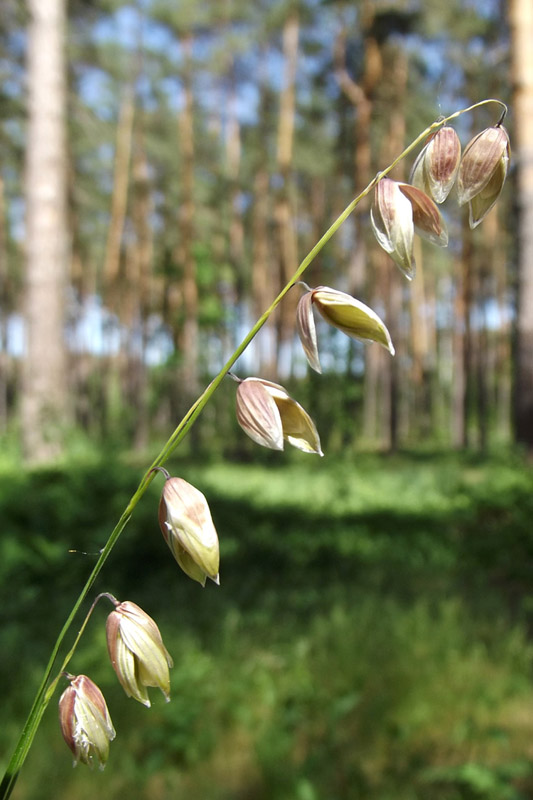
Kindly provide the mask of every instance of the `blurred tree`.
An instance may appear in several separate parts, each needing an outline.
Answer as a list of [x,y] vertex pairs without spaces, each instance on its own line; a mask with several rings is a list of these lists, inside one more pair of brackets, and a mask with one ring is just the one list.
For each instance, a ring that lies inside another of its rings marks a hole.
[[[296,74],[299,48],[300,18],[296,3],[288,3],[286,18],[283,23],[282,48],[284,62],[282,87],[280,92],[276,158],[276,173],[277,187],[274,212],[278,236],[279,289],[287,282],[298,266],[298,250],[295,217],[292,169],[296,104]],[[290,344],[294,336],[296,299],[295,293],[287,297],[278,312],[278,332],[277,349],[278,363],[282,354],[282,346]]]
[[198,372],[199,340],[197,265],[194,251],[195,219],[194,179],[195,163],[193,69],[192,53],[193,49],[193,34],[187,31],[180,36],[180,45],[183,51],[182,88],[183,100],[178,120],[179,134],[179,145],[182,166],[181,187],[181,201],[178,214],[180,237],[176,258],[181,273],[182,289],[182,307],[183,323],[181,333],[180,349],[182,362],[182,393],[185,399],[191,400],[195,398],[199,388]]
[[517,441],[526,446],[529,451],[533,453],[533,54],[531,46],[533,39],[533,6],[530,0],[509,0],[509,16],[511,27],[515,149],[517,164],[517,202],[519,215],[518,230],[518,296],[514,401],[515,431]]
[[[258,123],[254,138],[249,137],[250,144],[253,148],[253,205],[251,226],[252,246],[252,301],[254,314],[257,318],[268,308],[275,296],[277,285],[272,279],[274,272],[274,259],[270,233],[271,199],[269,193],[270,179],[268,153],[269,117],[269,107],[272,102],[272,93],[267,86],[266,75],[267,47],[263,43],[259,53],[257,78],[259,95],[258,110]],[[257,353],[257,370],[267,378],[274,378],[276,373],[272,329],[272,319],[265,326],[263,334],[254,345]],[[263,145],[258,140],[259,131],[263,132]]]
[[65,296],[67,272],[67,225],[66,133],[65,40],[66,15],[65,0],[29,0],[30,19],[28,33],[28,118],[26,172],[26,265],[25,288],[26,352],[23,364],[21,411],[24,453],[27,460],[36,463],[45,461],[60,455],[67,421],[66,358],[64,335]]
[[[427,121],[472,99],[503,94],[506,76],[501,60],[506,37],[494,4],[428,1],[415,12],[399,0],[384,3],[338,0],[184,1],[177,6],[169,0],[78,0],[69,6],[69,223],[72,246],[67,337],[70,385],[78,423],[91,432],[146,442],[148,423],[166,431],[187,402],[186,394],[210,376],[251,320],[265,309],[298,260],[297,245],[306,253],[351,198]],[[491,246],[465,270],[461,250],[468,251],[452,196],[443,211],[450,222],[450,249],[444,253],[422,247],[417,255],[419,275],[407,286],[370,235],[366,202],[309,268],[307,282],[332,284],[355,295],[384,315],[394,334],[399,356],[393,360],[377,347],[363,347],[319,327],[325,369],[339,388],[335,424],[317,420],[335,433],[332,444],[359,446],[362,427],[368,445],[407,444],[423,434],[451,441],[452,415],[459,444],[489,442],[495,417],[504,423],[509,381],[509,297],[505,267],[508,243],[490,228]],[[15,369],[8,320],[16,314],[20,194],[15,152],[1,161],[6,211],[2,253],[3,289],[4,396],[12,412]],[[295,289],[254,343],[244,365],[273,378],[299,380],[303,359],[293,329]],[[1,58],[0,136],[3,142],[23,144],[14,103],[22,92]],[[326,413],[331,387],[326,380],[313,383],[313,402]],[[8,0],[0,31],[17,30],[16,3]],[[5,48],[13,68],[26,40],[9,36]],[[484,244],[492,219],[471,240],[475,252]],[[469,134],[465,117],[457,124],[463,142]],[[480,112],[478,124],[493,124],[489,113]],[[203,416],[206,432],[218,412]],[[449,257],[457,263],[458,283]]]
[[2,312],[0,318],[0,431],[5,432],[7,427],[8,405],[8,377],[9,361],[7,351],[7,311],[9,307],[7,242],[5,204],[5,189],[4,182],[0,173],[0,307]]
[[13,235],[12,221],[17,215],[15,208],[21,193],[21,177],[23,158],[22,133],[24,109],[24,32],[27,22],[26,8],[14,0],[4,0],[0,17],[0,431],[7,432],[18,398],[18,377],[17,362],[13,355],[13,331],[11,323],[20,306],[22,261],[18,238]]
[[113,186],[111,198],[110,220],[108,225],[107,240],[103,267],[104,285],[111,295],[109,299],[110,305],[114,305],[113,295],[117,294],[120,265],[120,258],[128,198],[130,173],[130,163],[134,118],[134,99],[132,89],[128,86],[122,96],[117,126]]

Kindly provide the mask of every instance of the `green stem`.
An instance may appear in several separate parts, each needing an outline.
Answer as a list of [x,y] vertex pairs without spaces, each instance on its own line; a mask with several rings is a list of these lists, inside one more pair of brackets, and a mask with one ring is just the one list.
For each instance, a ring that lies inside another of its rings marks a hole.
[[142,478],[139,485],[112,532],[70,613],[65,622],[54,645],[35,698],[0,787],[0,800],[7,800],[11,793],[34,738],[43,715],[61,677],[74,653],[87,621],[82,626],[72,646],[65,656],[55,677],[51,677],[60,648],[79,610],[118,539],[128,522],[136,506],[145,493],[154,477],[154,468],[162,466],[187,434],[197,418],[228,372],[258,333],[287,293],[299,280],[309,265],[364,198],[369,194],[380,179],[384,177],[432,133],[452,120],[478,107],[492,103],[502,106],[503,112],[500,123],[505,115],[506,105],[495,99],[487,99],[456,112],[431,124],[388,166],[374,177],[363,191],[346,207],[303,260],[294,274],[269,307],[258,320],[219,372],[187,412]]

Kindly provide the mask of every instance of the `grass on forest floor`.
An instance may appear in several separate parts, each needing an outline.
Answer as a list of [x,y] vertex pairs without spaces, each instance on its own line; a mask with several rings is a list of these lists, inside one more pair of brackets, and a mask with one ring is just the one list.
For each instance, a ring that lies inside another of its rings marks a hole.
[[[15,800],[84,799],[103,791],[106,797],[157,798],[288,800],[447,800],[460,799],[515,800],[533,797],[533,695],[528,631],[533,581],[533,474],[519,459],[481,461],[444,454],[438,458],[366,456],[352,462],[292,458],[287,465],[186,464],[178,461],[172,470],[198,486],[208,497],[221,540],[223,585],[202,590],[183,576],[166,551],[156,520],[160,483],[149,491],[107,566],[98,588],[141,603],[158,621],[176,663],[172,676],[172,702],[167,706],[156,696],[150,712],[124,697],[106,660],[102,626],[107,610],[97,611],[71,669],[89,673],[104,689],[118,733],[104,777],[79,768],[73,772],[51,707],[14,795]],[[7,691],[1,749],[8,747],[28,704],[53,637],[94,557],[68,553],[69,548],[93,552],[101,546],[139,476],[133,468],[102,464],[30,474],[5,474],[0,492],[2,608],[2,679]]]

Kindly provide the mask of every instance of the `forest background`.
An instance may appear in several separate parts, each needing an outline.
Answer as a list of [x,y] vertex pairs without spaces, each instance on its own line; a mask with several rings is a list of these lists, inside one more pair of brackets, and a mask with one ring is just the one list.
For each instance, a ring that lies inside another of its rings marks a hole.
[[[56,633],[113,525],[154,453],[332,221],[357,193],[433,119],[490,96],[508,103],[513,158],[510,177],[497,207],[474,232],[452,196],[444,207],[451,243],[445,251],[417,242],[417,277],[409,284],[372,238],[367,205],[350,218],[305,273],[308,284],[334,286],[366,302],[385,319],[397,356],[319,326],[323,375],[309,374],[295,331],[296,287],[237,364],[235,372],[279,381],[308,409],[320,432],[325,458],[261,451],[245,437],[234,419],[235,383],[224,382],[168,467],[205,492],[221,539],[222,585],[201,590],[179,573],[157,531],[157,485],[150,488],[97,587],[138,603],[157,619],[174,660],[171,703],[146,713],[121,697],[106,660],[102,630],[92,623],[72,668],[90,674],[104,690],[118,734],[105,775],[72,769],[51,708],[13,796],[20,799],[106,796],[325,800],[365,798],[533,798],[531,650],[533,481],[528,455],[533,447],[533,208],[530,178],[533,123],[533,12],[529,0],[428,2],[312,0],[90,2],[3,0],[0,28],[0,425],[2,444],[0,596],[3,703],[2,750],[8,759]],[[498,119],[490,106],[460,118],[456,127],[463,143]],[[65,44],[62,60],[48,73],[45,58],[55,40]],[[404,163],[391,176],[406,181],[411,164]],[[46,235],[50,218],[60,235]]]

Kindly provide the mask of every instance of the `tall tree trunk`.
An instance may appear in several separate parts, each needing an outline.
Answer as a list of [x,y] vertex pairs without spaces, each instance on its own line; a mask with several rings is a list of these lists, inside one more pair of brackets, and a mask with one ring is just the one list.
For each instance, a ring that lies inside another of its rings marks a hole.
[[114,167],[113,186],[111,201],[110,219],[105,253],[103,273],[105,288],[112,294],[109,298],[110,304],[114,305],[113,296],[120,269],[120,257],[128,197],[134,114],[134,98],[132,90],[128,88],[122,99],[117,126]]
[[466,214],[463,214],[462,227],[462,251],[459,265],[460,275],[457,281],[455,319],[454,387],[452,426],[453,445],[457,448],[467,448],[470,444],[470,436],[469,425],[471,415],[472,395],[472,376],[471,372],[473,359],[472,314],[473,292],[473,282],[475,278],[475,263],[472,236],[467,220]]
[[[275,297],[277,286],[273,279],[274,263],[272,240],[270,233],[271,207],[269,167],[262,147],[256,158],[253,185],[252,231],[252,301],[253,313],[256,318],[263,314]],[[271,318],[263,328],[260,336],[256,337],[252,345],[257,362],[257,372],[265,377],[275,379],[276,375],[276,350],[275,346],[276,334],[274,322]],[[266,53],[262,50],[259,70],[259,90],[260,96],[258,118],[258,126],[261,131],[268,131],[268,111]]]
[[412,283],[409,294],[412,362],[410,377],[410,397],[409,410],[412,415],[414,431],[417,438],[421,436],[427,437],[431,431],[431,371],[429,367],[429,360],[430,356],[428,326],[428,305],[426,299],[422,244],[418,236],[415,240],[415,257],[417,268],[416,278]]
[[453,366],[451,409],[450,423],[452,444],[457,450],[465,447],[466,437],[465,402],[466,392],[466,362],[465,341],[466,319],[465,296],[465,274],[463,268],[463,262],[464,254],[460,254],[454,261],[455,273],[455,289],[454,293],[451,336],[452,340]]
[[[483,238],[477,247],[477,285],[475,293],[480,311],[477,329],[478,343],[476,350],[477,375],[476,380],[478,441],[480,450],[486,450],[491,435],[499,435],[506,427],[501,425],[505,411],[499,407],[506,394],[505,386],[508,385],[509,357],[504,361],[500,360],[500,342],[505,329],[504,316],[500,309],[501,295],[505,288],[505,265],[506,261],[502,247],[502,237],[497,213],[491,213],[484,222]],[[510,409],[507,403],[507,414]]]
[[475,336],[472,337],[473,348],[472,359],[472,373],[471,377],[475,382],[476,440],[477,447],[482,453],[487,450],[489,433],[488,424],[489,402],[488,394],[490,379],[489,343],[487,325],[487,306],[489,299],[488,285],[489,281],[489,276],[486,264],[491,262],[488,258],[485,263],[476,263],[473,291],[476,301],[475,305],[477,313]]
[[[269,174],[265,165],[261,163],[255,175],[253,190],[254,199],[253,203],[252,226],[253,245],[252,252],[252,290],[254,315],[258,317],[265,312],[273,300],[275,295],[272,280],[272,260],[269,242]],[[270,320],[262,330],[262,335],[256,338],[254,345],[258,360],[257,369],[260,374],[272,379],[276,377],[275,360],[274,332]]]
[[[240,207],[240,194],[241,144],[241,128],[237,111],[237,82],[233,60],[232,58],[229,70],[229,78],[231,85],[228,107],[227,127],[225,143],[226,171],[228,187],[229,219],[229,229],[228,233],[229,247],[229,258],[237,278],[236,282],[238,286],[242,285],[242,272],[244,252],[244,233],[242,213]],[[238,304],[243,300],[240,295],[237,300]]]
[[28,121],[26,175],[26,265],[25,290],[26,352],[23,366],[21,412],[24,455],[32,463],[44,462],[58,456],[62,451],[64,428],[67,417],[66,369],[65,346],[63,331],[67,266],[67,229],[66,196],[67,191],[65,110],[66,106],[65,67],[65,0],[29,0],[30,21],[28,35]]
[[372,98],[375,89],[382,75],[383,67],[381,51],[375,38],[368,33],[374,18],[374,6],[369,0],[365,0],[362,5],[360,26],[364,37],[364,51],[363,74],[359,84],[349,74],[346,65],[346,31],[344,26],[337,37],[334,50],[335,76],[340,87],[356,110],[354,125],[354,186],[356,194],[364,189],[371,177],[371,147],[370,126],[373,103]]
[[183,321],[180,344],[182,361],[181,380],[181,394],[184,401],[196,396],[198,389],[198,297],[196,261],[193,250],[194,224],[194,149],[192,63],[192,37],[188,34],[183,40],[185,62],[183,80],[183,106],[179,118],[182,184],[181,203],[179,218],[180,240],[177,255],[177,261],[181,269],[182,277]]
[[0,307],[2,311],[0,322],[0,432],[4,433],[7,427],[8,407],[8,379],[9,359],[7,345],[7,322],[9,311],[8,272],[7,244],[5,206],[5,193],[3,180],[0,175]]
[[[294,211],[292,199],[291,171],[294,135],[295,111],[295,86],[299,41],[299,16],[294,12],[287,17],[283,32],[283,51],[285,63],[284,83],[281,93],[277,148],[277,162],[281,183],[275,205],[275,216],[278,228],[278,239],[280,271],[280,285],[284,285],[296,270],[298,263],[297,242],[294,221]],[[283,345],[290,342],[294,334],[296,305],[298,298],[296,293],[290,293],[278,309],[278,360]]]
[[[362,191],[371,178],[372,168],[371,125],[374,92],[382,75],[383,65],[380,47],[370,31],[374,16],[374,6],[370,0],[364,0],[360,12],[360,28],[364,42],[364,51],[362,77],[358,84],[349,73],[346,64],[346,25],[342,26],[336,40],[334,49],[335,75],[338,83],[344,94],[355,109],[354,127],[354,196]],[[372,293],[375,285],[374,270],[367,270],[366,217],[368,198],[363,201],[354,217],[354,242],[348,270],[348,292],[357,296],[366,288],[368,296]],[[375,441],[377,434],[377,397],[379,373],[384,367],[384,359],[375,347],[366,347],[364,353],[365,365],[363,395],[363,431],[368,442]]]
[[109,435],[115,429],[121,426],[123,419],[124,388],[121,376],[127,369],[127,354],[125,350],[125,342],[128,337],[123,328],[128,307],[131,303],[131,286],[126,277],[127,266],[122,263],[123,249],[123,237],[130,190],[132,138],[135,113],[135,99],[133,89],[128,87],[122,99],[117,124],[115,146],[113,180],[109,222],[104,259],[102,281],[103,286],[102,290],[104,307],[115,315],[121,327],[119,351],[114,354],[112,342],[115,332],[111,327],[103,332],[105,346],[109,356],[106,360],[100,359],[99,364],[105,401],[101,410],[102,418],[101,422],[103,431]]
[[150,307],[150,281],[153,259],[153,241],[150,219],[153,214],[153,207],[149,173],[149,165],[147,160],[143,134],[140,125],[136,135],[133,162],[133,179],[132,220],[135,233],[135,240],[133,257],[136,304],[132,314],[137,341],[130,346],[131,384],[133,389],[131,400],[136,412],[136,422],[134,443],[136,448],[141,449],[148,445],[149,429],[149,388],[146,358],[146,349],[148,341],[147,325]]
[[514,109],[515,137],[514,150],[517,167],[516,192],[519,213],[518,232],[518,303],[517,307],[514,418],[516,439],[533,454],[533,51],[531,45],[533,41],[533,6],[530,0],[509,0],[509,11],[511,30],[511,47],[514,93]]
[[[382,347],[370,343],[366,348],[363,405],[363,433],[365,441],[370,445],[376,445],[382,448],[390,449],[390,441],[391,393],[390,366],[389,361],[392,357]],[[398,271],[390,258],[381,248],[376,247],[370,254],[370,263],[371,271],[375,276],[370,303],[371,307],[378,308],[384,297],[388,297],[390,273]],[[396,347],[396,342],[393,336],[393,341]]]
[[[224,354],[231,352],[236,346],[239,340],[239,333],[248,320],[243,316],[247,297],[247,283],[244,253],[245,238],[241,184],[242,131],[238,113],[238,80],[234,57],[230,53],[225,73],[225,84],[221,106],[225,113],[224,140],[224,163],[223,167],[225,207],[220,209],[224,227],[221,231],[223,240],[223,247],[218,254],[213,248],[213,258],[230,264],[232,273],[231,284],[226,285],[224,291],[224,300],[231,313],[228,318],[232,324],[226,323],[220,331],[221,346]],[[258,342],[254,342],[254,352]]]
[[488,223],[492,217],[495,221],[495,226],[492,251],[494,260],[495,290],[497,309],[497,324],[495,362],[496,394],[496,427],[499,435],[503,441],[509,441],[511,434],[511,372],[512,368],[510,318],[508,307],[508,288],[507,260],[505,256],[506,246],[500,223],[497,215],[492,215],[487,218]]
[[[391,337],[396,349],[396,356],[388,361],[390,398],[389,409],[389,448],[394,451],[398,446],[399,440],[399,415],[401,383],[400,365],[403,353],[403,341],[400,328],[403,300],[402,296],[403,292],[404,279],[396,268],[391,264],[388,283],[387,322]],[[394,63],[392,78],[394,89],[394,104],[390,113],[389,130],[384,149],[384,163],[391,161],[395,154],[401,151],[404,145],[406,124],[405,119],[405,95],[407,87],[408,67],[408,57],[403,47],[399,46],[394,55]],[[403,171],[403,161],[398,170]]]

